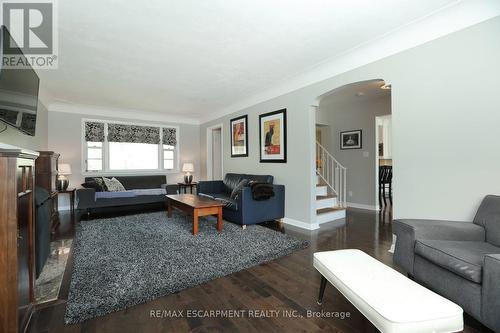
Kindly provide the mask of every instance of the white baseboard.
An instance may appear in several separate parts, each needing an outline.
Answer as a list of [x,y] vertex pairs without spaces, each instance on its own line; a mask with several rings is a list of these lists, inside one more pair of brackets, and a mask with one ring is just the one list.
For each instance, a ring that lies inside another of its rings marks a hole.
[[347,206],[353,208],[368,210],[378,211],[380,210],[378,206],[376,205],[368,205],[355,203],[347,202]]
[[319,229],[319,224],[317,223],[309,223],[293,219],[285,217],[282,220],[283,223],[293,226],[303,229],[310,230],[314,230]]

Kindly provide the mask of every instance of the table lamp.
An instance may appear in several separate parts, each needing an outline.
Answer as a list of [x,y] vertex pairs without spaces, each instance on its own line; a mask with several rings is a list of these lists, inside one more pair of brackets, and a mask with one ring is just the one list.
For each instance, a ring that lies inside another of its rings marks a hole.
[[68,164],[59,164],[58,167],[58,175],[56,184],[57,186],[57,190],[60,191],[64,191],[68,188],[69,184],[69,180],[66,176],[72,174],[71,170],[71,166]]
[[191,184],[193,177],[191,173],[194,172],[194,164],[192,163],[184,163],[182,168],[182,172],[185,172],[184,181],[187,184]]

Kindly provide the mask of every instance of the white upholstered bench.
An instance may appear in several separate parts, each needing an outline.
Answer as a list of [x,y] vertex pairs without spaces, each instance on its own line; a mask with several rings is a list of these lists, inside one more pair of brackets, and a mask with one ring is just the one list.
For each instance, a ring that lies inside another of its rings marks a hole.
[[327,280],[339,290],[377,329],[384,333],[393,333],[458,332],[463,330],[463,311],[461,307],[416,283],[398,272],[359,250],[349,249],[314,253],[313,265],[322,275],[318,304],[322,303],[323,295]]

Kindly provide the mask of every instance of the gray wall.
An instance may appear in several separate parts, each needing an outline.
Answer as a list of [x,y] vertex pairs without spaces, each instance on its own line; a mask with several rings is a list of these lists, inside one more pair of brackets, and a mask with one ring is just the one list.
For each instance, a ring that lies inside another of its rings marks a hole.
[[[60,161],[71,164],[73,174],[70,177],[70,186],[79,187],[85,177],[82,172],[82,119],[97,119],[123,121],[127,122],[148,123],[147,121],[134,120],[104,116],[99,116],[69,113],[57,112],[50,111],[48,114],[49,118],[49,132],[48,143],[49,149],[61,154]],[[180,170],[183,162],[193,162],[195,166],[195,171],[193,175],[194,180],[199,178],[200,163],[199,136],[199,126],[173,123],[162,123],[158,122],[157,125],[172,125],[179,126]],[[182,173],[167,173],[167,179],[168,183],[176,183],[184,178]],[[64,201],[60,204],[64,209],[68,204]]]
[[[0,142],[32,150],[46,150],[48,145],[48,112],[46,107],[39,100],[38,106],[35,136],[30,136],[23,133],[10,126],[8,126],[5,132],[0,133]],[[4,124],[0,122],[0,130],[4,128]]]
[[[500,18],[495,18],[480,24],[315,84],[215,120],[201,126],[200,142],[202,161],[206,160],[206,127],[218,123],[224,123],[224,172],[270,173],[276,177],[276,182],[286,185],[286,216],[310,224],[314,223],[314,146],[315,118],[310,105],[317,105],[318,97],[346,84],[381,78],[392,85],[393,156],[394,170],[394,217],[437,218],[465,220],[471,219],[484,194],[500,192],[500,163],[498,125],[500,121],[500,95],[497,90],[500,85]],[[288,108],[288,164],[260,164],[258,160],[258,114],[281,109]],[[231,158],[229,154],[229,118],[245,114],[249,114],[249,158]]]
[[[327,124],[330,131],[330,141],[323,144],[336,159],[348,169],[347,177],[348,189],[347,201],[359,207],[375,209],[377,205],[376,186],[376,116],[391,114],[391,101],[390,96],[366,99],[353,96],[350,101],[339,104],[336,99],[334,93],[321,100],[317,113],[317,118],[321,119],[322,124]],[[362,129],[362,149],[350,150],[340,150],[340,131]]]

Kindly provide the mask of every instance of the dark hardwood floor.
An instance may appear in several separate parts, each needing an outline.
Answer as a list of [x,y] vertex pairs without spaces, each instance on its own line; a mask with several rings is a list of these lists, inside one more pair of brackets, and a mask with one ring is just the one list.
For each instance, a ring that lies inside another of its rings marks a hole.
[[[331,285],[327,285],[323,305],[317,305],[316,300],[320,283],[320,276],[312,266],[313,252],[346,248],[359,248],[392,267],[392,256],[388,251],[392,241],[390,210],[382,213],[359,210],[348,210],[345,224],[335,222],[323,225],[319,230],[308,232],[287,226],[283,227],[285,233],[310,241],[310,247],[274,261],[261,265],[137,306],[76,325],[65,325],[63,320],[71,275],[72,259],[70,255],[63,282],[59,300],[38,307],[33,317],[29,332],[122,332],[315,332],[366,332],[375,331],[374,327]],[[228,310],[281,310],[281,315],[270,317],[276,313],[267,312],[268,318],[222,318],[218,317],[190,318],[185,317],[188,310]],[[61,214],[61,222],[55,238],[72,238],[74,234],[74,222],[69,214]],[[349,318],[307,318],[307,311],[320,311],[350,313]],[[183,311],[184,318],[153,318],[150,313],[156,310]],[[464,332],[483,332],[488,331],[471,318],[466,317],[466,328]],[[285,310],[290,316],[283,316]],[[276,228],[275,224],[267,227]]]

